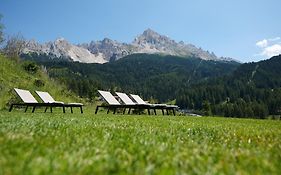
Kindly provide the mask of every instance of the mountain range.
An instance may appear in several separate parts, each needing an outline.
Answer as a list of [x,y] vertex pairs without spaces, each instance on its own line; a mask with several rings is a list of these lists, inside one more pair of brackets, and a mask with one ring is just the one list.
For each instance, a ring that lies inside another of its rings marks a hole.
[[154,54],[168,55],[186,57],[195,57],[199,58],[203,60],[226,61],[234,61],[230,58],[221,57],[217,57],[213,52],[206,51],[191,44],[186,44],[183,42],[177,42],[164,35],[161,35],[150,29],[146,29],[142,34],[138,36],[130,43],[123,43],[113,40],[106,38],[101,41],[92,41],[89,43],[84,43],[75,45],[70,43],[65,38],[60,38],[52,42],[49,42],[42,44],[39,43],[34,40],[27,41],[23,50],[22,55],[24,57],[28,57],[34,59],[40,59],[45,58],[55,60],[60,60],[75,61],[85,63],[104,63],[117,60],[126,56],[139,53]]

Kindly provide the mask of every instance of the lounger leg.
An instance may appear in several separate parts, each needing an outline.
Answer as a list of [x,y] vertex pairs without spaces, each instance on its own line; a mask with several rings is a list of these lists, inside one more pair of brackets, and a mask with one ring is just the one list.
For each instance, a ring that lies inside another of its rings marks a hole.
[[[65,113],[65,106],[63,106],[63,113]],[[51,108],[52,110],[52,107]]]
[[53,112],[52,109],[52,107],[50,107],[51,113]]
[[12,103],[9,110],[10,113],[12,110],[14,105]]
[[148,115],[150,115],[150,109],[148,107],[147,111],[148,109]]
[[44,112],[46,113],[46,112],[48,108],[49,107],[46,107]]
[[167,108],[166,111],[167,115],[169,115],[169,112]]
[[171,109],[173,110],[174,117],[175,115],[175,109]]
[[162,109],[162,113],[164,116],[164,109]]
[[80,107],[81,115],[83,112],[82,106],[81,105]]
[[99,106],[97,106],[95,112],[95,114],[97,114]]
[[26,106],[25,111],[26,112],[28,108],[28,106]]
[[124,108],[123,113],[124,115],[126,111],[126,108]]
[[116,112],[116,108],[114,108],[114,110],[113,114],[117,113]]
[[32,113],[34,113],[36,106],[33,106]]
[[156,110],[155,108],[154,110],[154,114],[157,115]]
[[109,112],[110,108],[108,106],[107,114],[109,114]]
[[128,114],[130,114],[131,108],[129,108]]
[[70,107],[71,109],[71,113],[73,113],[73,109],[74,108]]

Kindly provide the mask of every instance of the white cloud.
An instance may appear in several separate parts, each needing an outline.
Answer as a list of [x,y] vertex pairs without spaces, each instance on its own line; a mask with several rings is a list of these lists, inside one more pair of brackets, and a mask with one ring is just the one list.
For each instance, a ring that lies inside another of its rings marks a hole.
[[262,48],[267,47],[268,43],[268,42],[265,38],[264,40],[259,41],[256,43],[256,47],[257,46]]
[[260,55],[261,56],[265,56],[269,58],[273,56],[275,56],[281,54],[281,41],[280,43],[281,38],[280,37],[276,37],[274,38],[264,39],[260,41],[257,42],[256,45],[257,46],[263,50],[259,53],[261,54],[255,54],[256,56]]
[[261,55],[263,55],[269,57],[275,56],[281,54],[281,44],[274,44],[274,45],[264,48],[264,49]]
[[274,37],[276,38],[267,39],[270,41],[274,42],[275,41],[279,41],[281,38],[279,37]]

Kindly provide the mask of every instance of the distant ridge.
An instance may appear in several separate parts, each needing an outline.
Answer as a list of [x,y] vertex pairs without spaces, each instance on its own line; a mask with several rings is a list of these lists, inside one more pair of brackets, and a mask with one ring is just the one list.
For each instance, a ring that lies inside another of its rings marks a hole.
[[51,59],[63,59],[69,61],[76,61],[84,63],[105,63],[110,61],[114,61],[126,56],[137,53],[157,54],[187,57],[197,57],[203,60],[226,61],[236,61],[230,58],[218,57],[212,52],[206,51],[191,44],[186,44],[183,42],[177,42],[164,35],[161,35],[150,29],[146,29],[142,34],[138,36],[130,43],[122,43],[106,38],[101,41],[92,41],[89,43],[84,43],[76,45],[70,43],[66,40],[62,38],[57,39],[53,42],[43,43],[45,44],[40,44],[33,40],[27,41],[24,49],[22,55],[31,55],[39,57],[43,55]]

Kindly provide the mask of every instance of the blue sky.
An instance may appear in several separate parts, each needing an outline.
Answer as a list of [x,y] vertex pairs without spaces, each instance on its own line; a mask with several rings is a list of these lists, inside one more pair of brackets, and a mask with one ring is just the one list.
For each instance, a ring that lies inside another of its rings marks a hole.
[[212,51],[218,56],[232,57],[243,62],[256,61],[269,58],[272,55],[281,53],[281,25],[280,0],[140,0],[41,0],[0,0],[0,12],[3,16],[2,22],[5,26],[5,33],[9,35],[20,33],[27,39],[34,39],[40,42],[44,42],[54,40],[59,37],[63,37],[74,44],[79,43],[88,42],[92,40],[101,40],[106,37],[123,42],[130,42],[138,35],[142,33],[145,29],[150,28],[161,34],[166,35],[175,40],[193,44],[206,50]]

